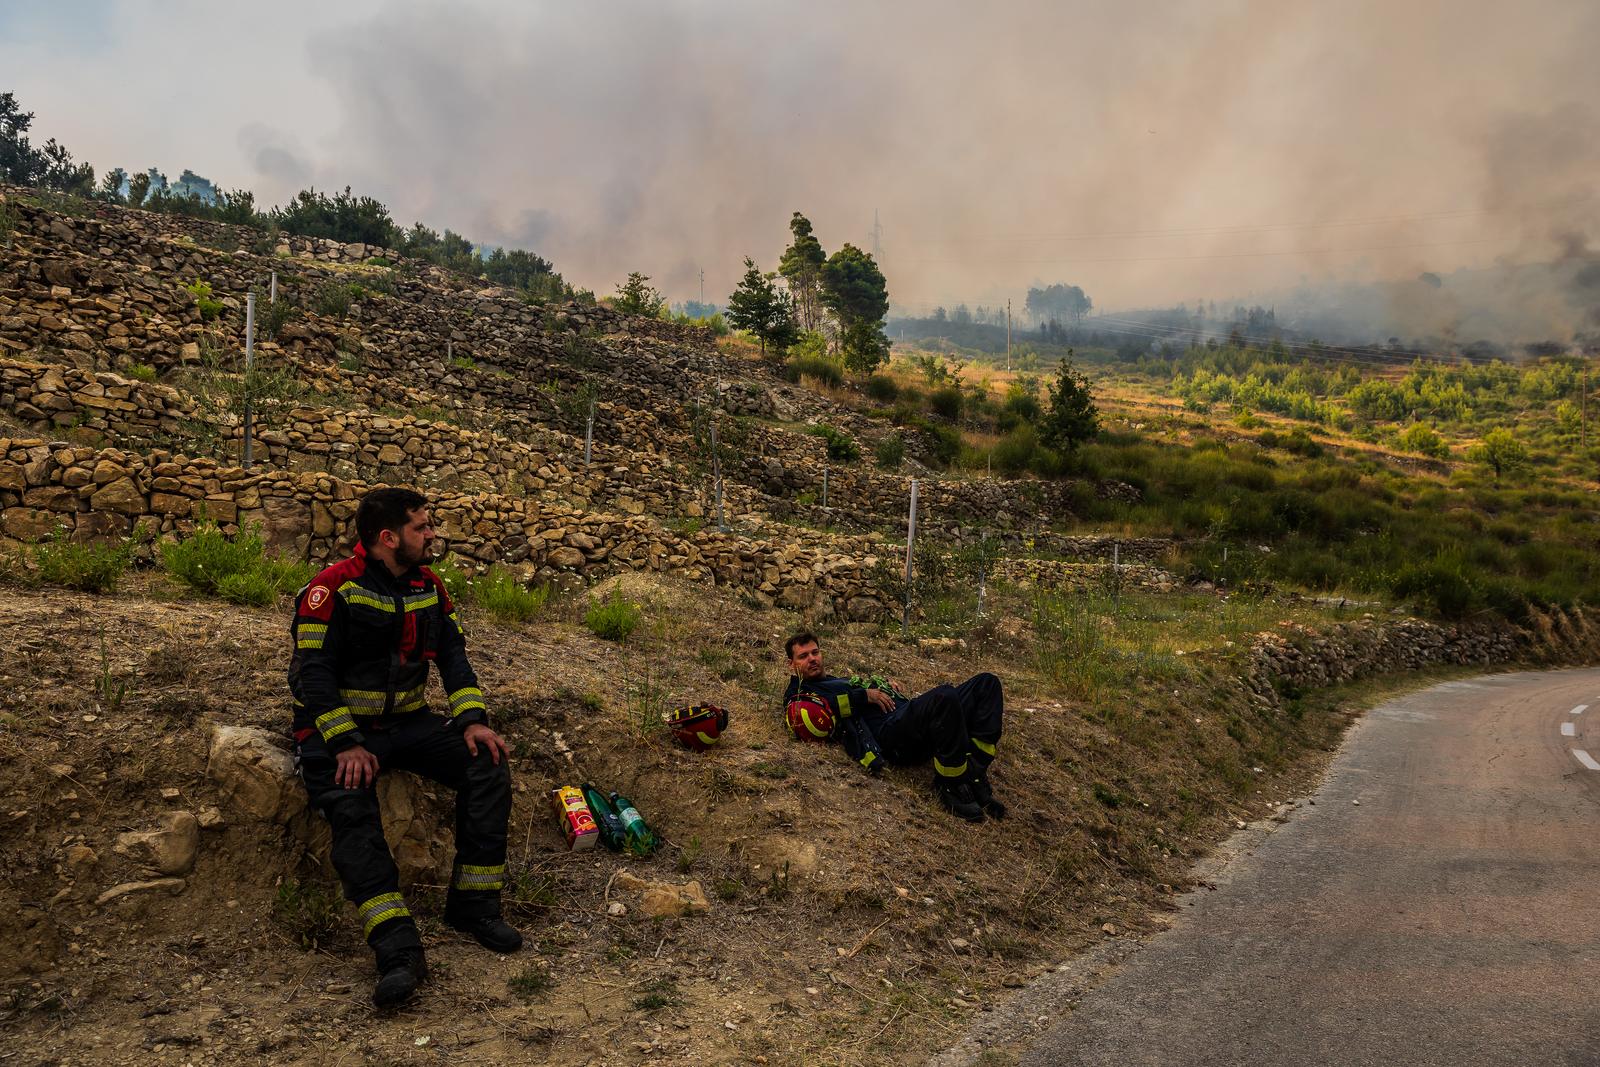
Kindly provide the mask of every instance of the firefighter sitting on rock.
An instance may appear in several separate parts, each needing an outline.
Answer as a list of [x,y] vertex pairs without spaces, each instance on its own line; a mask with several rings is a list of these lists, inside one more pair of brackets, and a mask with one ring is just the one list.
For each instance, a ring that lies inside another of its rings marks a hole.
[[[373,1002],[387,1009],[406,1001],[428,974],[417,927],[399,890],[398,871],[383,834],[376,784],[381,773],[407,769],[456,791],[456,855],[443,920],[496,953],[520,949],[522,936],[501,919],[500,894],[504,881],[511,794],[506,743],[489,727],[484,697],[467,658],[462,628],[442,581],[426,566],[434,536],[426,498],[409,489],[381,488],[365,495],[354,519],[359,540],[353,556],[323,570],[297,595],[289,676],[297,766],[312,806],[327,818],[332,830],[331,858],[375,955],[379,976]],[[430,662],[438,665],[448,704],[441,714],[430,709],[425,695]]]

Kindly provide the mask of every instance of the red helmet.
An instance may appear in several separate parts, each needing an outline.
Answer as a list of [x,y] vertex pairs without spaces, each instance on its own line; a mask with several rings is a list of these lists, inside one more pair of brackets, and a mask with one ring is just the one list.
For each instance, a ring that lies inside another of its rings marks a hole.
[[826,742],[831,738],[834,726],[834,716],[829,706],[811,694],[802,694],[786,704],[786,718],[788,726],[798,740]]
[[693,751],[707,751],[719,741],[721,732],[727,728],[729,717],[728,710],[712,705],[699,705],[690,707],[680,707],[662,716],[675,737]]

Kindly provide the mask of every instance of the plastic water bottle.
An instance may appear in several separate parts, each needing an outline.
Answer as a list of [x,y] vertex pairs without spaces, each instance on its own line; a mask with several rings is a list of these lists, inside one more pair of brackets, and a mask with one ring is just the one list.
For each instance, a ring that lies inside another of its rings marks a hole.
[[584,796],[599,830],[602,843],[611,851],[621,851],[624,846],[626,838],[623,822],[604,794],[591,784],[586,782],[581,787]]
[[617,792],[611,792],[610,797],[611,805],[621,822],[628,849],[638,856],[648,856],[656,849],[655,836],[631,801]]

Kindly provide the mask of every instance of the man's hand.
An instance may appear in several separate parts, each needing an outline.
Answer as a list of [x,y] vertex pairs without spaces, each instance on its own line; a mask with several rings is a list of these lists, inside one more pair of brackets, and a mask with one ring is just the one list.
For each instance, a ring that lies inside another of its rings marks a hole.
[[340,787],[348,789],[362,789],[374,783],[378,775],[379,767],[377,758],[362,745],[356,744],[348,747],[338,752],[335,757],[336,761],[335,781]]
[[878,689],[866,689],[866,695],[869,702],[886,713],[894,711],[895,703],[893,698],[888,692]]
[[480,723],[475,723],[466,727],[462,734],[470,754],[475,758],[478,754],[478,746],[482,743],[490,752],[493,764],[498,766],[502,760],[508,757],[508,749],[502,738],[487,726]]

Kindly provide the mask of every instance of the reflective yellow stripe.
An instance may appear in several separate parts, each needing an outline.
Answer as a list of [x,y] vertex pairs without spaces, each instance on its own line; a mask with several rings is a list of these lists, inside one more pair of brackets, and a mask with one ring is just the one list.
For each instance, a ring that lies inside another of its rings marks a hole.
[[868,750],[864,754],[859,761],[863,767],[870,767],[872,763],[878,759],[878,753]]
[[345,707],[340,707],[318,716],[315,721],[316,727],[325,740],[330,740],[343,733],[356,728],[356,724],[349,709]]
[[297,633],[303,636],[318,634],[325,634],[328,629],[328,624],[312,623],[299,623],[297,627]]
[[453,692],[448,695],[451,716],[455,717],[469,710],[478,709],[487,711],[481,690],[475,687],[464,687]]
[[837,703],[840,716],[845,718],[850,717],[852,713],[850,701],[848,695],[840,695],[837,699]]
[[404,607],[407,612],[418,611],[438,604],[439,600],[436,591],[420,594],[404,596]]
[[375,595],[354,581],[350,581],[341,585],[338,591],[348,603],[366,606],[392,613],[396,610],[395,604],[387,598]]
[[364,921],[363,936],[368,938],[376,926],[383,922],[393,918],[411,915],[398,891],[377,895],[358,905],[358,912]]
[[296,645],[298,649],[322,649],[325,645],[325,638],[321,636],[302,638],[296,641]]
[[449,614],[449,618],[454,623],[459,634],[464,635],[464,630],[460,622],[459,616],[456,611],[452,610]]
[[501,890],[504,885],[505,865],[468,865],[462,864],[456,866],[452,882],[454,888],[463,890],[490,891]]
[[938,775],[949,777],[957,777],[965,774],[967,770],[967,764],[965,761],[957,767],[948,767],[935,758],[934,761],[934,766]]
[[[351,710],[357,714],[375,715],[383,713],[388,700],[388,694],[383,691],[357,690],[340,688],[339,693]],[[416,711],[426,705],[426,684],[395,695],[393,711],[398,712]]]
[[996,745],[976,738],[972,738],[972,744],[980,751],[992,757],[996,755]]

